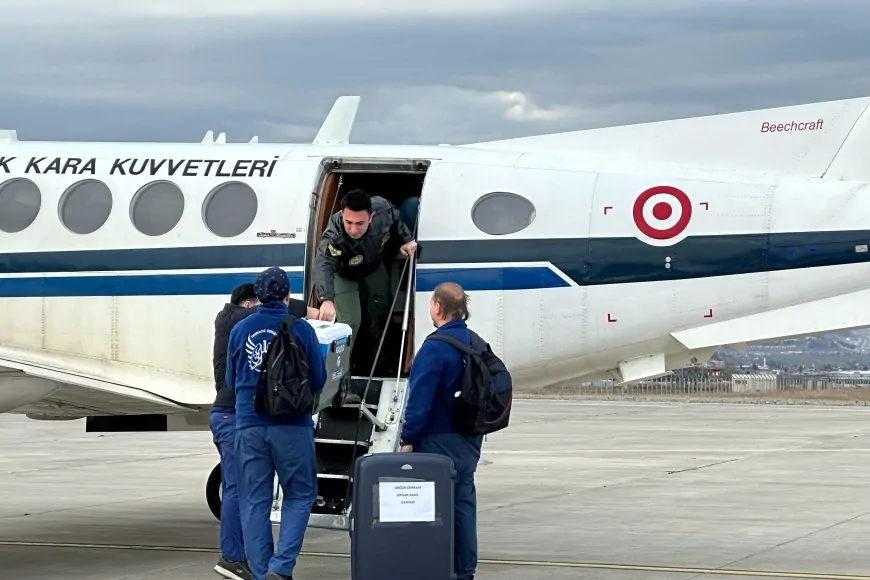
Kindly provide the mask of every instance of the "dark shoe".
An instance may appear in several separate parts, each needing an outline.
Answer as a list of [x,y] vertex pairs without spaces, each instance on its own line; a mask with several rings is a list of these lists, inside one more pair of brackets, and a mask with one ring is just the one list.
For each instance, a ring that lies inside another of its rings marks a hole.
[[275,572],[268,572],[266,575],[266,580],[293,580],[292,576],[285,575]]
[[253,580],[253,576],[246,562],[229,561],[221,557],[214,569],[216,573],[230,580]]

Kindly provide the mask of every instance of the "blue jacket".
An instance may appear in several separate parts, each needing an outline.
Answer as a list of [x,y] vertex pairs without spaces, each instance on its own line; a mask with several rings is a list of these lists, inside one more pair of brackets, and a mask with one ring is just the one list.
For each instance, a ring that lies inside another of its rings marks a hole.
[[[458,432],[451,421],[450,412],[455,392],[460,390],[463,371],[464,355],[452,346],[442,341],[426,340],[415,356],[410,373],[408,398],[401,438],[404,444],[417,445],[422,438],[428,435]],[[441,326],[434,332],[449,334],[470,345],[470,338],[465,320],[453,320]]]
[[[278,422],[271,417],[257,414],[254,402],[255,389],[259,380],[260,368],[271,340],[277,335],[280,324],[288,314],[287,306],[282,302],[268,302],[259,306],[257,311],[236,324],[230,334],[227,353],[226,384],[235,394],[236,404],[236,428],[282,424],[287,424],[313,427],[312,417],[308,415],[296,420]],[[309,378],[311,390],[315,393],[323,389],[326,379],[325,363],[316,334],[312,326],[303,319],[297,319],[292,328],[293,333],[306,355],[309,368]]]

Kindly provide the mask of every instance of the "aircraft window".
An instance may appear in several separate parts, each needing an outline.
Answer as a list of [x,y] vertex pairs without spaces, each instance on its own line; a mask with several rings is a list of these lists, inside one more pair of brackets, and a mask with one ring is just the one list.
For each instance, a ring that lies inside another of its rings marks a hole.
[[61,197],[59,204],[59,213],[60,219],[64,226],[74,233],[82,235],[93,233],[105,224],[111,212],[113,205],[112,193],[106,184],[97,180],[88,179],[78,182],[69,187]]
[[256,216],[258,208],[258,200],[255,192],[250,186],[239,182],[230,182],[221,185],[212,190],[205,199],[203,206],[203,220],[211,232],[222,237],[231,237],[238,236],[250,227]]
[[185,202],[183,193],[176,184],[166,181],[157,181],[148,184],[141,188],[133,197],[130,207],[130,218],[136,228],[142,233],[149,236],[158,236],[166,234],[178,224],[183,214]]
[[13,233],[21,232],[33,223],[41,208],[41,193],[36,184],[29,180],[22,178],[13,178],[0,185],[0,232]]
[[519,195],[507,192],[493,192],[485,195],[476,201],[471,211],[471,217],[474,224],[482,231],[491,235],[505,235],[518,232],[526,228],[534,221],[536,214],[536,209],[530,201]]

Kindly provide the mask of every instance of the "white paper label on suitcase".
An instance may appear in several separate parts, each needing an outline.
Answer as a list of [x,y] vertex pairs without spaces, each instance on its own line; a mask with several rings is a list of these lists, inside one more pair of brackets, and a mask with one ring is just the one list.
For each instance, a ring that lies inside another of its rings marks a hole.
[[380,482],[379,487],[379,518],[381,522],[435,522],[435,482]]

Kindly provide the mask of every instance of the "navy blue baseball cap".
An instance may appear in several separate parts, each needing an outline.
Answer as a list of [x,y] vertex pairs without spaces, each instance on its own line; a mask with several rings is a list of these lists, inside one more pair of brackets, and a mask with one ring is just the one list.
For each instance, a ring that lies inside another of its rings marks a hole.
[[258,299],[261,303],[264,303],[284,300],[290,292],[290,285],[288,277],[286,273],[283,269],[276,267],[272,267],[260,273],[254,285],[255,292]]

